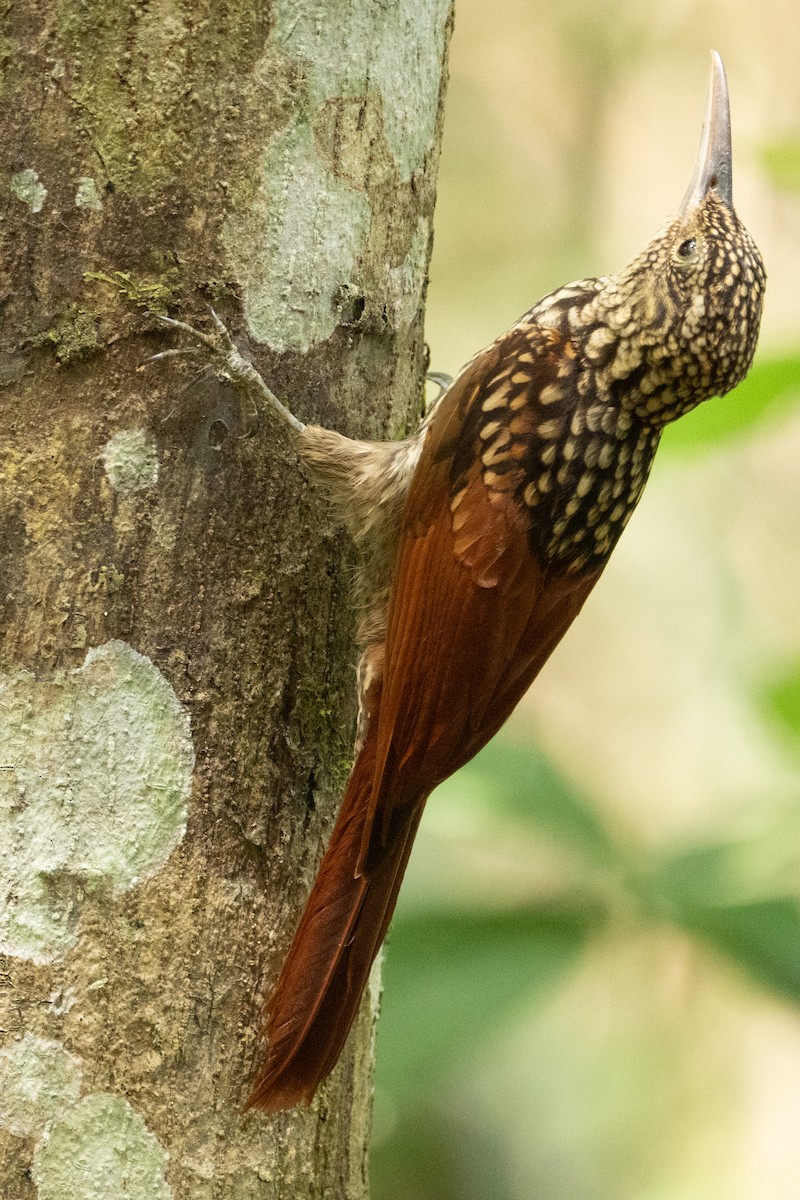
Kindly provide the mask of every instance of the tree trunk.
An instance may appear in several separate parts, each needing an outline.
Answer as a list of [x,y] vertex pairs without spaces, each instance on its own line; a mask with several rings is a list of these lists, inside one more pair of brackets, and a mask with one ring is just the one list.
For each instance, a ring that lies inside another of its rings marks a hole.
[[202,325],[213,302],[275,390],[299,416],[359,436],[399,435],[415,419],[424,362],[421,313],[430,242],[450,1],[215,0],[36,0],[5,8],[0,50],[1,339],[0,372],[0,1187],[4,1199],[365,1197],[376,987],[333,1076],[310,1108],[271,1118],[241,1111],[259,1046],[260,1005],[285,952],[349,768],[354,712],[350,551],[269,415],[250,412],[237,395],[189,357],[140,364],[172,343],[149,313],[166,311]]

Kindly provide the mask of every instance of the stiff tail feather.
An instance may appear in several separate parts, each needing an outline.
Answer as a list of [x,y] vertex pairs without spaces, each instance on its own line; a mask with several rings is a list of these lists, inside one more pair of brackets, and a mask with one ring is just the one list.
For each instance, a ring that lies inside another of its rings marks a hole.
[[421,814],[422,804],[409,804],[395,810],[384,848],[362,869],[362,845],[374,776],[374,758],[365,746],[355,764],[330,841],[279,978],[266,1007],[269,1050],[246,1107],[275,1112],[309,1100],[336,1063],[354,1019],[373,962],[385,937]]

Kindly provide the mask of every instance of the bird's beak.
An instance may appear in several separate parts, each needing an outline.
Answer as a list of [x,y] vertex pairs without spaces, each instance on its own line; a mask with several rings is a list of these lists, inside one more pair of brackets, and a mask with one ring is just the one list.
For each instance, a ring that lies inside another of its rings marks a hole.
[[720,55],[715,51],[711,51],[712,62],[705,115],[698,154],[690,182],[679,211],[679,216],[686,216],[703,201],[710,191],[714,191],[728,206],[732,207],[732,159],[730,114],[727,82],[724,68]]

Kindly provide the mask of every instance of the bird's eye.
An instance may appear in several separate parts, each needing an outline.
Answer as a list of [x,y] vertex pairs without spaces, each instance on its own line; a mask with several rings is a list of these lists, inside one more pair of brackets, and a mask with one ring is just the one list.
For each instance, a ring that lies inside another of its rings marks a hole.
[[677,251],[678,255],[683,258],[690,258],[695,251],[697,243],[695,238],[689,238],[681,243]]

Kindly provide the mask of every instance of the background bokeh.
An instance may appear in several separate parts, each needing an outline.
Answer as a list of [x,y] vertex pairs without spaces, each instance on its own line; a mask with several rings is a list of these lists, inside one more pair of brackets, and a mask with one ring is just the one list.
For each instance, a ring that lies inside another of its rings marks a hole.
[[795,1200],[800,1193],[800,222],[800,19],[787,0],[642,5],[638,0],[458,1],[427,321],[433,367],[452,372],[546,292],[572,278],[617,270],[651,237],[682,198],[696,152],[712,45],[723,54],[732,92],[735,203],[767,260],[768,298],[757,364],[741,389],[685,418],[666,437],[645,496],[596,592],[502,735],[430,801],[390,937],[385,966],[372,1162],[374,1200]]

